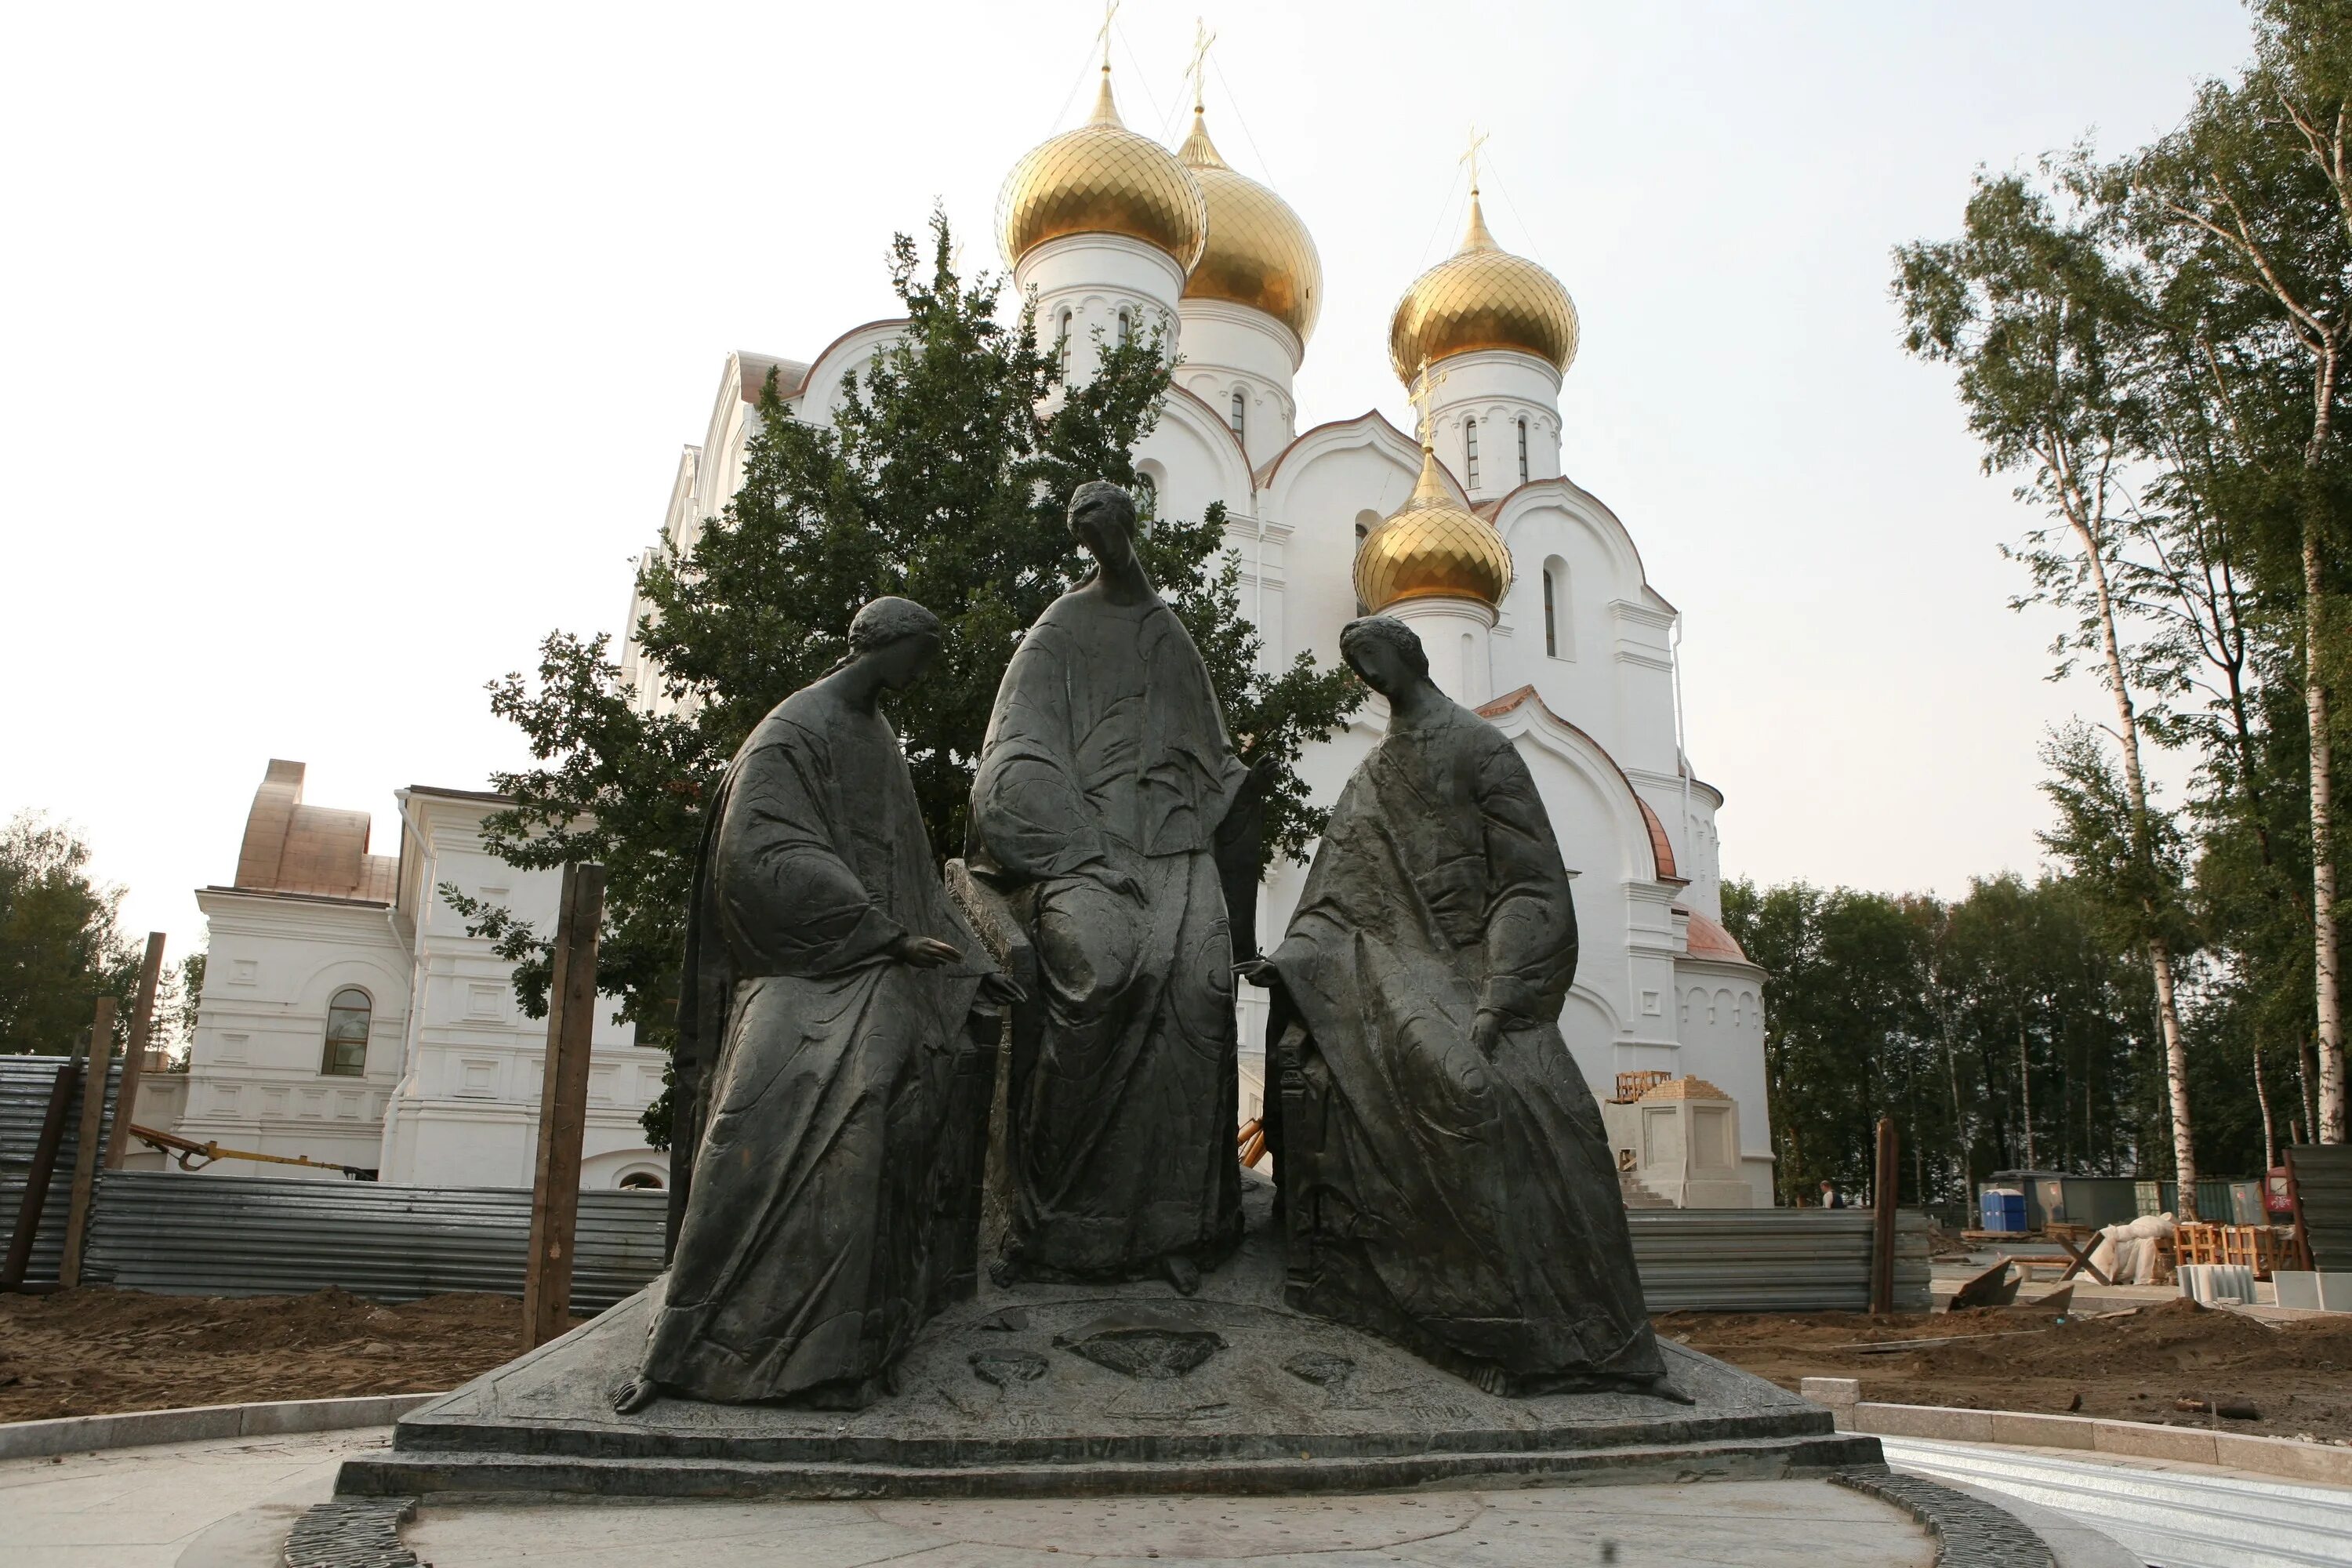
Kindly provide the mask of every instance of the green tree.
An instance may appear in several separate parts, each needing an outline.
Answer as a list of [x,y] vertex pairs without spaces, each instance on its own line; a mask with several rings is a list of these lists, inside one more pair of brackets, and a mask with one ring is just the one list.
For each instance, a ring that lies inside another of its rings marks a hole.
[[69,828],[26,811],[0,827],[0,1052],[65,1055],[88,1033],[96,997],[116,997],[119,1016],[126,1018],[141,956],[118,927],[121,889],[97,883],[89,875],[89,849]]
[[[2177,683],[2169,666],[2152,667],[2124,625],[2133,607],[2121,590],[2129,548],[2144,541],[2147,520],[2127,487],[2139,426],[2128,369],[2152,316],[2126,268],[2117,266],[2095,169],[2081,155],[2063,164],[2045,163],[2040,186],[2017,174],[1979,178],[1958,239],[1900,247],[1895,294],[1906,316],[1906,348],[1928,362],[1952,364],[1971,427],[1985,447],[1985,470],[2021,475],[2017,497],[2051,519],[2008,553],[2027,566],[2033,588],[2012,606],[2049,604],[2075,616],[2053,647],[2060,679],[2088,654],[2113,703],[2120,768],[2121,838],[2111,848],[2130,862],[2091,884],[2118,899],[2114,924],[2148,959],[2164,1039],[2176,1165],[2183,1173],[2183,1210],[2193,1215],[2194,1142],[2185,1032],[2180,1022],[2175,962],[2194,940],[2178,914],[2183,891],[2177,857],[2165,854],[2174,826],[2152,806],[2142,760],[2143,692]],[[2063,771],[2051,793],[2063,804],[2080,795]],[[2053,764],[2080,758],[2061,746]]]
[[[901,337],[848,384],[829,424],[795,420],[772,378],[746,450],[742,489],[686,550],[669,549],[642,574],[641,647],[658,664],[667,700],[647,711],[620,688],[606,639],[556,633],[544,641],[536,681],[513,675],[491,686],[493,710],[521,727],[541,766],[495,778],[517,804],[488,819],[491,847],[519,867],[596,859],[607,871],[599,981],[646,1040],[667,1045],[701,807],[735,747],[772,706],[837,661],[856,609],[884,593],[912,596],[940,615],[949,632],[939,665],[893,707],[933,847],[944,857],[961,853],[970,782],[1000,677],[1019,636],[1086,568],[1063,517],[1071,490],[1094,477],[1135,485],[1131,453],[1155,425],[1171,373],[1161,335],[1097,344],[1101,369],[1083,384],[1063,382],[1059,344],[1040,344],[1029,310],[1005,320],[1000,279],[959,277],[947,222],[934,216],[928,256],[906,235],[894,241],[891,279],[908,317]],[[1222,506],[1195,521],[1150,518],[1140,547],[1148,568],[1200,647],[1243,759],[1277,762],[1269,798],[1266,856],[1299,856],[1323,823],[1294,766],[1307,744],[1328,736],[1361,700],[1350,672],[1321,669],[1305,654],[1271,677],[1259,670],[1260,642],[1240,606],[1237,563],[1225,552]],[[546,937],[447,888],[444,894],[518,964],[518,992],[534,1016],[545,1011]],[[648,1111],[648,1134],[667,1141],[667,1100]]]
[[2334,795],[2341,736],[2333,691],[2347,663],[2343,608],[2352,542],[2341,406],[2352,342],[2352,17],[2336,0],[2255,0],[2256,59],[2239,82],[2208,82],[2182,127],[2139,155],[2129,167],[2130,212],[2141,244],[2179,276],[2195,280],[2212,337],[2234,352],[2215,357],[2215,374],[2227,381],[2225,363],[2240,368],[2239,385],[2224,389],[2260,403],[2273,416],[2293,411],[2301,438],[2297,463],[2276,474],[2291,503],[2291,567],[2271,576],[2300,613],[2294,678],[2304,700],[2305,829],[2309,846],[2309,923],[2321,1139],[2339,1142],[2347,1135],[2337,897],[2342,853],[2334,826]]

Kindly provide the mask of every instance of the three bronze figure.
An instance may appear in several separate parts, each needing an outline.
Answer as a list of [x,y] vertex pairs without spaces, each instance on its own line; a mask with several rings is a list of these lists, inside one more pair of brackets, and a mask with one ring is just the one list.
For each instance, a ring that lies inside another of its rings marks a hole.
[[[1500,732],[1438,691],[1411,629],[1381,617],[1349,624],[1342,655],[1390,706],[1388,731],[1344,787],[1286,938],[1263,958],[1227,911],[1246,912],[1267,775],[1235,757],[1200,653],[1142,571],[1128,493],[1097,481],[1076,493],[1069,520],[1097,570],[1038,618],[1007,668],[976,770],[966,860],[972,881],[1034,952],[1027,992],[1003,975],[938,876],[901,749],[878,704],[916,679],[941,645],[938,620],[909,600],[878,599],[857,615],[844,663],[776,708],[742,744],[713,801],[693,888],[676,1077],[674,1244],[637,1377],[614,1396],[625,1413],[663,1397],[858,1408],[893,1392],[892,1368],[927,1320],[991,1270],[997,1280],[1160,1281],[1188,1296],[1242,1239],[1234,976],[1271,988],[1267,1101],[1294,1308],[1370,1330],[1495,1394],[1663,1385],[1599,1110],[1557,1029],[1577,954],[1567,870],[1527,765]],[[996,1257],[980,1258],[981,1194],[1003,1015],[1016,1008],[1002,1140],[1007,1205]]]

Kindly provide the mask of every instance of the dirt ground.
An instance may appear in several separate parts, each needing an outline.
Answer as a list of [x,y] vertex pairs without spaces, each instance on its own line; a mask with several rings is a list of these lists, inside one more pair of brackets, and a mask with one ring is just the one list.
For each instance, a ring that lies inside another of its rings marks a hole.
[[[2116,1315],[2053,1320],[2026,1311],[1983,1310],[1932,1316],[1668,1314],[1655,1320],[1660,1332],[1794,1390],[1807,1375],[1857,1377],[1864,1401],[2082,1415],[2156,1423],[2219,1426],[2235,1432],[2352,1443],[2352,1316],[2273,1323],[2175,1298]],[[2179,1410],[2179,1399],[2252,1405],[2260,1418],[2235,1419]],[[1902,1340],[1962,1337],[1914,1350],[1868,1350]]]
[[236,1299],[167,1296],[89,1287],[49,1295],[0,1295],[0,1422],[216,1404],[448,1390],[520,1353],[521,1302],[491,1294],[452,1294],[399,1306],[379,1305],[335,1289],[303,1296]]
[[[1656,1320],[1660,1332],[1795,1390],[1807,1374],[1858,1377],[1865,1400],[2084,1415],[2204,1426],[2218,1418],[2176,1409],[2179,1397],[2253,1405],[2259,1419],[2218,1419],[2229,1430],[2352,1443],[2352,1316],[2274,1324],[2174,1299],[2119,1315],[2054,1321],[2027,1312],[1984,1310],[1931,1316],[1669,1314]],[[299,1297],[234,1299],[159,1296],[94,1287],[47,1296],[0,1295],[0,1421],[224,1403],[449,1390],[520,1352],[520,1303],[494,1294],[447,1295],[401,1306],[381,1305],[333,1289]],[[1914,1351],[1865,1348],[1957,1336]]]

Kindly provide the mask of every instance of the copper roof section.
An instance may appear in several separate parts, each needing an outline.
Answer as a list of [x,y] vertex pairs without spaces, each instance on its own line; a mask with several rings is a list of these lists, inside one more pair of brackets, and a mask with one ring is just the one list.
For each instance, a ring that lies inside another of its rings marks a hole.
[[1692,911],[1689,916],[1687,930],[1687,946],[1689,957],[1746,963],[1751,962],[1738,942],[1719,922]]
[[367,813],[305,805],[301,803],[306,766],[300,763],[272,758],[254,798],[241,843],[234,887],[238,890],[318,896],[387,905],[393,901],[397,861],[393,858],[368,855],[372,819]]

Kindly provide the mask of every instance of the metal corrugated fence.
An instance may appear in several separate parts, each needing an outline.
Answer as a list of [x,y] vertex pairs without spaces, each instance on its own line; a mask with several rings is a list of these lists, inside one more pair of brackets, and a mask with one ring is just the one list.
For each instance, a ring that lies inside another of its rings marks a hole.
[[2324,1271],[2352,1271],[2352,1144],[2292,1146],[2288,1152],[2315,1268]]
[[[275,1178],[201,1177],[167,1173],[110,1173],[101,1186],[86,1277],[159,1293],[238,1295],[309,1291],[333,1285],[375,1300],[404,1300],[446,1290],[521,1293],[530,1194],[516,1189],[441,1189]],[[1629,1216],[1651,1310],[1865,1310],[1872,1220],[1867,1210],[1637,1211]],[[577,1310],[600,1310],[646,1283],[659,1268],[667,1195],[656,1192],[583,1192],[572,1298]],[[1897,1306],[1925,1311],[1928,1272],[1923,1216],[1906,1213],[1898,1234]]]
[[[101,1184],[84,1278],[157,1293],[236,1296],[305,1292],[333,1286],[378,1300],[400,1301],[444,1292],[484,1291],[520,1296],[523,1289],[531,1195],[528,1189],[435,1188],[294,1178],[226,1177],[130,1171],[109,1173]],[[575,1311],[599,1311],[643,1286],[660,1268],[667,1195],[662,1192],[584,1191],[580,1194],[572,1299]]]
[[[62,1057],[12,1055],[0,1057],[0,1237],[9,1236],[16,1223],[33,1156]],[[26,1280],[26,1284],[53,1284],[58,1277],[78,1148],[82,1094],[79,1086],[68,1111]],[[119,1060],[110,1065],[107,1103],[101,1128],[100,1147],[111,1122],[121,1068]]]

